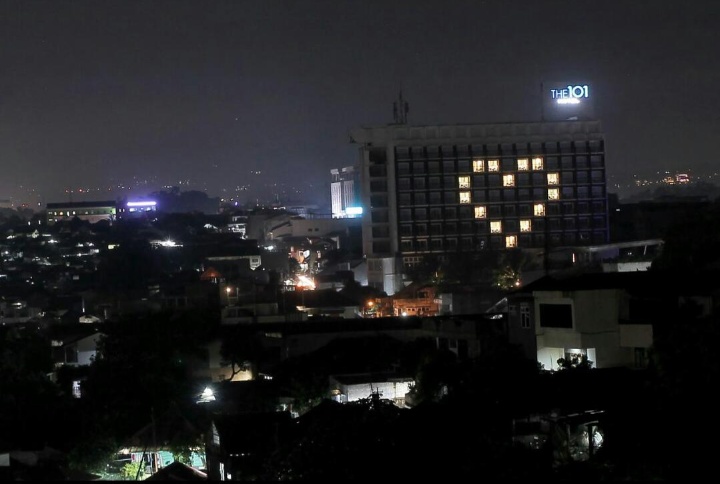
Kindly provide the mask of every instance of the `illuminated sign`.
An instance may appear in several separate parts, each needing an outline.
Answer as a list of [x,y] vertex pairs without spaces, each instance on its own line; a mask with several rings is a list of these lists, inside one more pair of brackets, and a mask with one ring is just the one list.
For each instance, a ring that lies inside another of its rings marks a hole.
[[565,88],[559,89],[551,89],[550,92],[552,98],[559,104],[579,104],[583,98],[589,98],[589,89],[587,85],[569,85]]
[[141,201],[137,202],[128,202],[127,205],[129,207],[152,207],[156,206],[156,202],[154,201]]
[[138,201],[134,202],[127,202],[128,212],[144,212],[155,211],[157,203],[154,201]]
[[346,209],[346,213],[349,215],[360,215],[364,212],[363,211],[362,207],[354,207],[348,206]]

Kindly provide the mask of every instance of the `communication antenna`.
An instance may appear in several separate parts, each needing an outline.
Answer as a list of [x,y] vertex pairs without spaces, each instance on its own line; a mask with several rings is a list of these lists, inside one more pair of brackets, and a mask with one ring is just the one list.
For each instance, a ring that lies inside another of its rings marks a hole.
[[397,101],[393,103],[393,116],[395,124],[407,124],[407,117],[409,110],[409,106],[408,102],[404,101],[401,88],[399,92],[399,96]]

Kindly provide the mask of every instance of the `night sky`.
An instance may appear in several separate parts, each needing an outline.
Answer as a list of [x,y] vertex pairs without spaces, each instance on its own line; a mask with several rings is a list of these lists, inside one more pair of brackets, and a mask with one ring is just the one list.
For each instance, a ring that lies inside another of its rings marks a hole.
[[0,197],[16,203],[114,199],[118,194],[107,187],[124,185],[139,195],[169,185],[205,190],[209,195],[261,201],[274,199],[329,203],[329,170],[355,163],[357,148],[348,141],[350,127],[392,123],[392,105],[401,89],[410,106],[410,124],[466,123],[540,120],[540,83],[547,80],[580,80],[590,84],[606,134],[607,168],[611,183],[628,183],[634,173],[644,178],[665,170],[707,174],[716,169],[720,136],[720,1],[606,0],[322,0],[74,1],[0,0]]

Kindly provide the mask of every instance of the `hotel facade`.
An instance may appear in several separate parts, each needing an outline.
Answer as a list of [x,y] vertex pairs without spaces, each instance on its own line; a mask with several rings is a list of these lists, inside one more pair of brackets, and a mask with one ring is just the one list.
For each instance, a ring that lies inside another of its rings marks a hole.
[[363,250],[368,262],[368,284],[392,295],[403,287],[403,271],[431,253],[441,258],[451,253],[471,253],[488,249],[516,249],[542,251],[552,247],[577,246],[607,243],[609,239],[605,163],[605,142],[600,120],[566,120],[537,122],[460,125],[414,126],[402,124],[354,128],[350,133],[353,142],[359,145],[359,159],[363,213]]

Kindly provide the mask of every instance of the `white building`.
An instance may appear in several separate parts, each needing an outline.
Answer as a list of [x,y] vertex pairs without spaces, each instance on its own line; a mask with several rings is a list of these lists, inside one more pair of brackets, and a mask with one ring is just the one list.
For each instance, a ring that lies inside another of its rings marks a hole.
[[333,218],[356,218],[362,216],[362,206],[360,205],[358,189],[359,189],[359,173],[354,166],[349,166],[339,169],[331,169],[331,206]]

